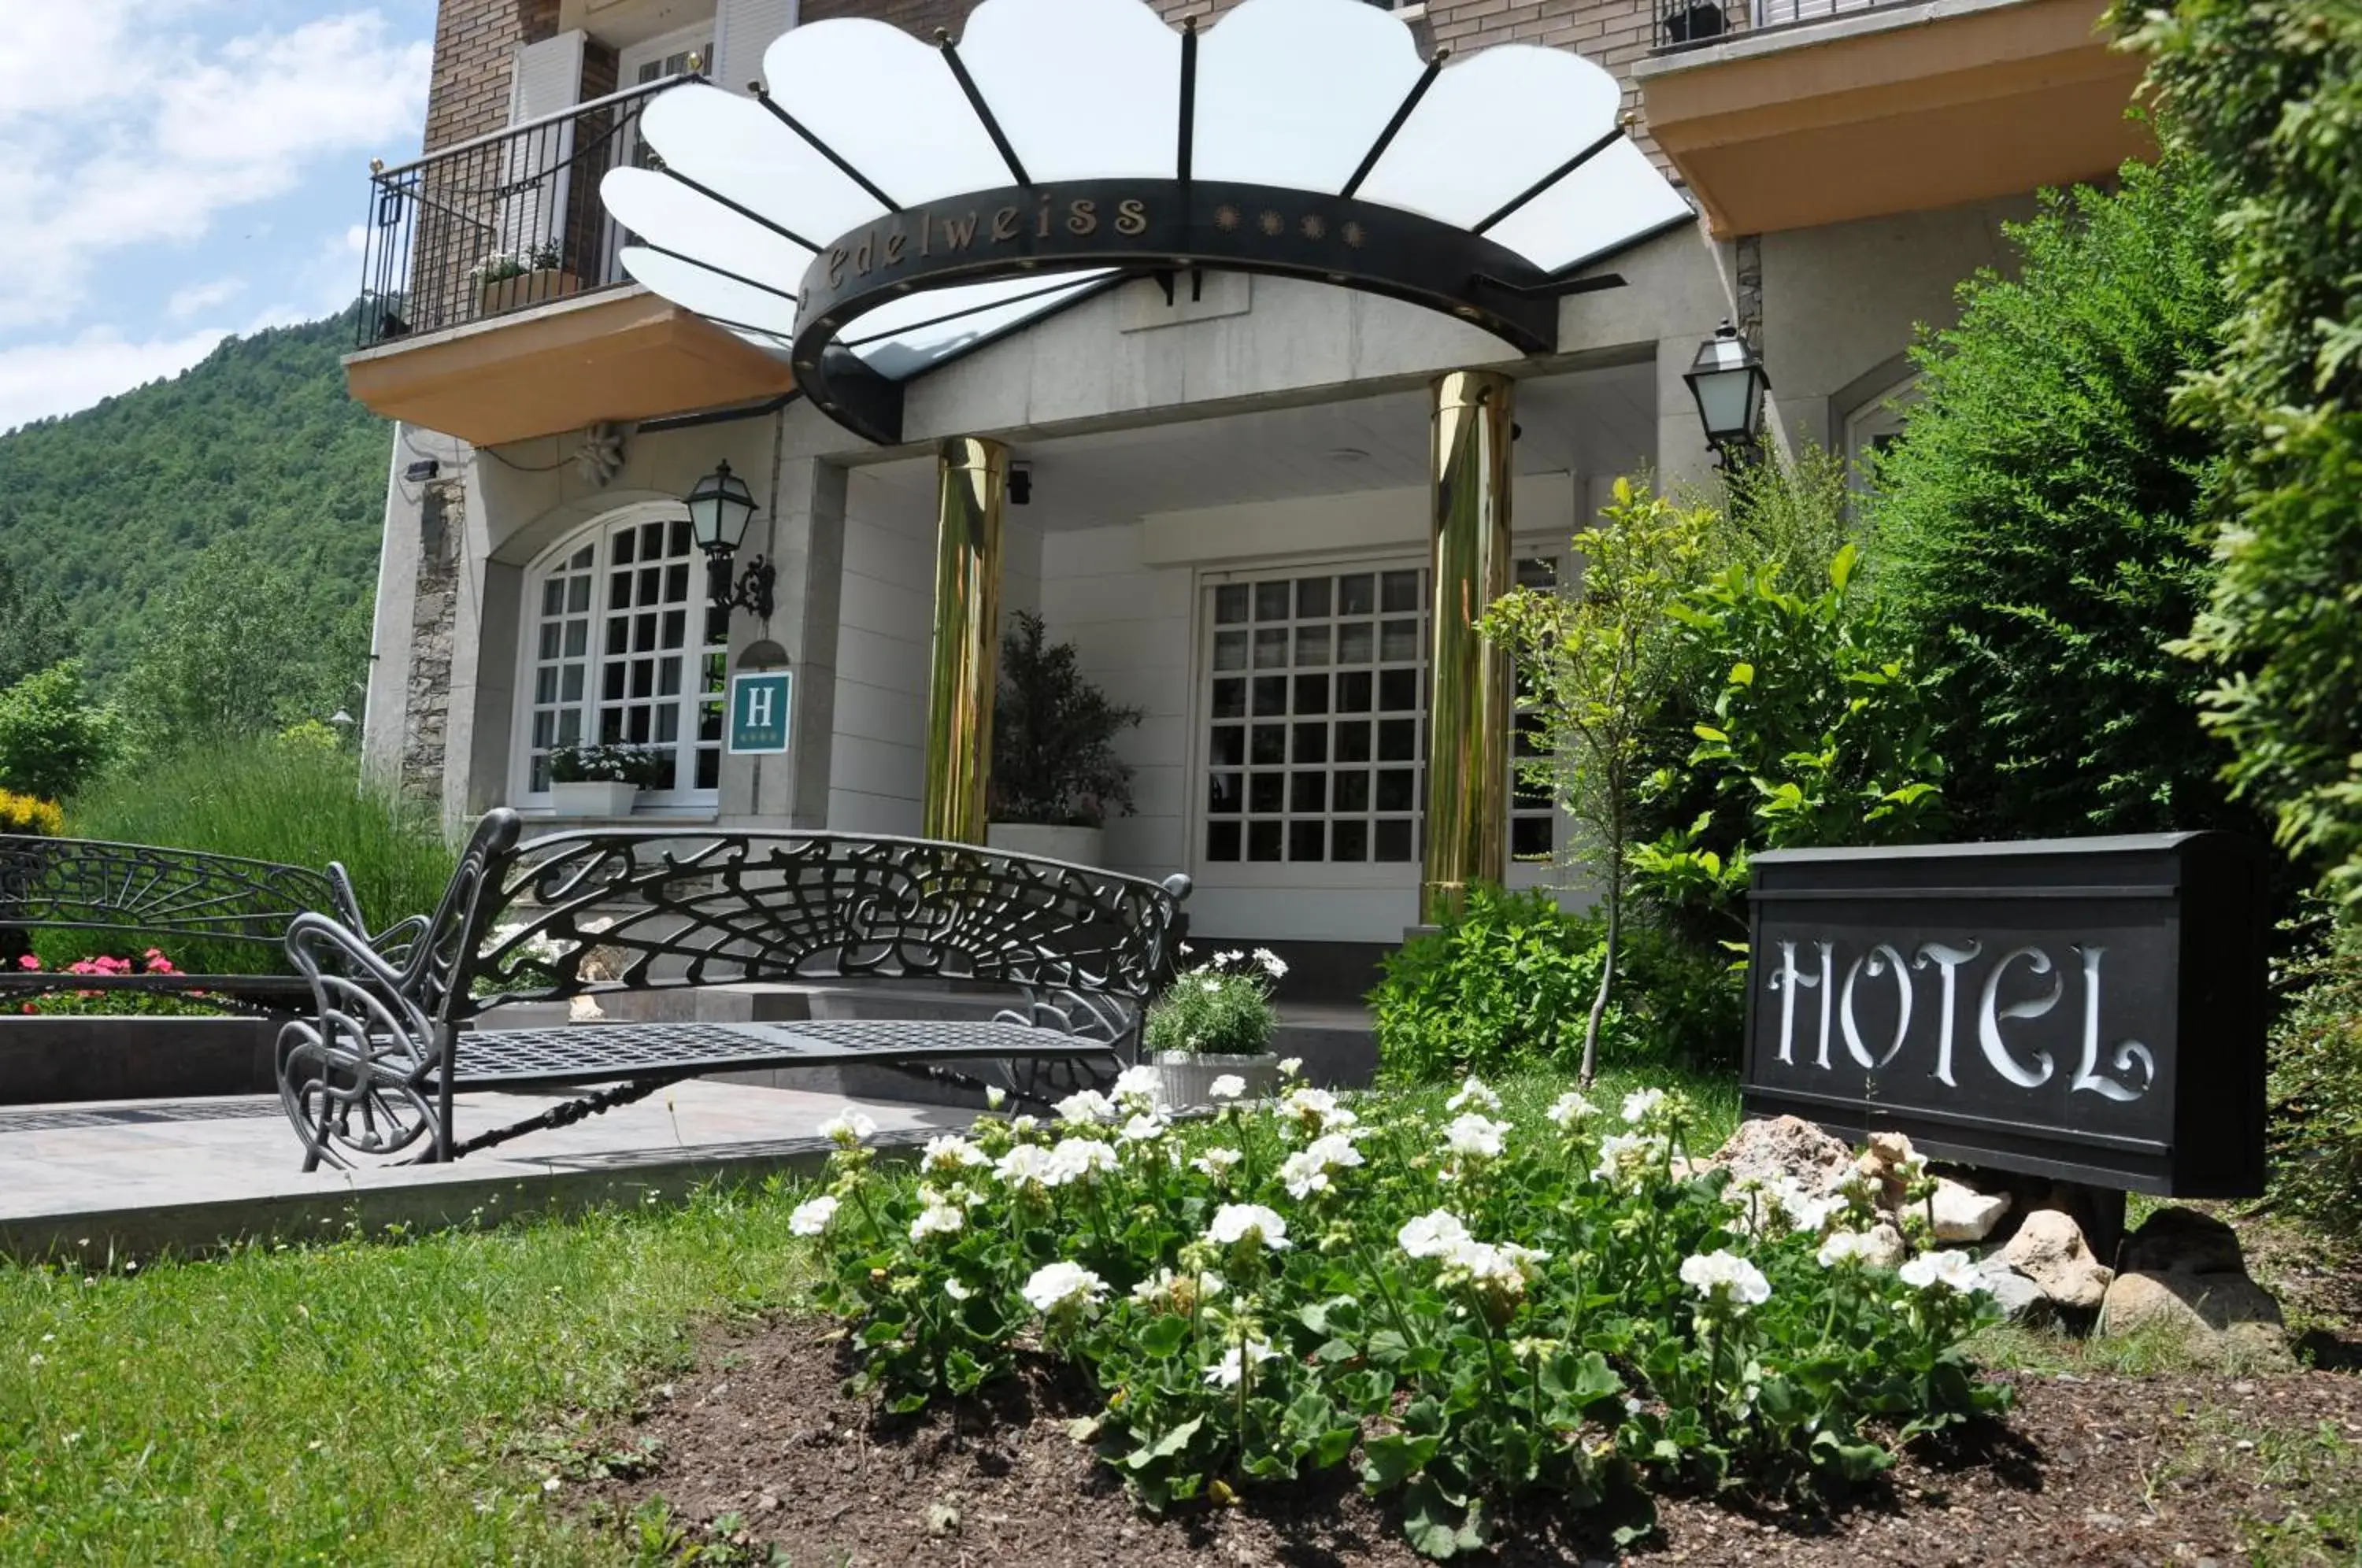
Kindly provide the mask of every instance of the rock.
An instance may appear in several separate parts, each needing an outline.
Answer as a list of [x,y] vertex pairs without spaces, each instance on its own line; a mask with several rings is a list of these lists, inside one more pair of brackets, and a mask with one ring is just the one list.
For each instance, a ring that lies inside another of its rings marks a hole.
[[2235,1231],[2225,1222],[2191,1209],[2171,1206],[2155,1210],[2125,1242],[2120,1261],[2125,1273],[2180,1272],[2198,1275],[2224,1274],[2245,1275],[2243,1253]]
[[1852,1158],[1849,1145],[1797,1117],[1782,1117],[1744,1121],[1705,1165],[1727,1170],[1734,1181],[1751,1178],[1770,1186],[1783,1178],[1794,1182],[1810,1193],[1823,1193],[1845,1171]]
[[2009,1321],[2017,1322],[2037,1317],[2047,1310],[2048,1302],[2040,1286],[1994,1256],[1980,1261],[1976,1270],[1991,1286],[1993,1297]]
[[2279,1367],[2294,1365],[2279,1309],[2271,1295],[2240,1272],[2127,1272],[2119,1275],[2105,1292],[2099,1331],[2112,1337],[2144,1331],[2178,1332],[2191,1353],[2202,1360],[2250,1359]]
[[1938,1177],[1932,1200],[1933,1233],[1937,1241],[1950,1242],[1982,1241],[2012,1206],[2007,1193],[1985,1195],[1948,1177]]
[[2045,1209],[2030,1212],[1999,1254],[2000,1260],[2036,1285],[2050,1303],[2073,1311],[2089,1311],[2100,1307],[2114,1275],[2092,1255],[2073,1219],[2060,1210]]
[[1863,1255],[1863,1261],[1871,1266],[1885,1268],[1898,1268],[1907,1256],[1907,1247],[1903,1234],[1895,1225],[1882,1220],[1869,1231],[1870,1247]]

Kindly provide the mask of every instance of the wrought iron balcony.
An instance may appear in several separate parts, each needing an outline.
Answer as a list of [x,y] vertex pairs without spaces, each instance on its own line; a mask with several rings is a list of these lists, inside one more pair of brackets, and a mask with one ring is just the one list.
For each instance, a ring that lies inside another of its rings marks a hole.
[[1658,0],[1654,43],[1659,52],[1704,47],[1736,36],[1788,28],[1909,2],[1905,0]]
[[602,175],[620,163],[654,161],[637,136],[641,112],[656,94],[702,77],[688,73],[626,89],[530,122],[479,137],[393,168],[372,165],[359,344],[361,348],[489,319],[629,282],[617,259],[626,236],[607,215],[597,193]]

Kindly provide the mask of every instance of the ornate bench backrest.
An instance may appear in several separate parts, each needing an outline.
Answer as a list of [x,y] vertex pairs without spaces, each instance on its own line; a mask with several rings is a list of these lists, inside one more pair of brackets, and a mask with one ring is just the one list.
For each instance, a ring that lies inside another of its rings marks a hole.
[[1041,997],[1086,997],[1138,1009],[1162,977],[1187,878],[1155,881],[961,845],[818,832],[675,830],[567,832],[517,844],[514,815],[502,811],[487,817],[463,862],[465,918],[449,899],[429,931],[430,966],[448,957],[448,978],[431,988],[441,1015],[453,1022],[502,1000],[557,999],[605,988],[645,990],[731,983],[906,977],[1009,983]]
[[342,867],[312,868],[169,847],[80,839],[0,835],[0,927],[68,929],[143,933],[169,947],[175,941],[236,941],[275,951],[297,912],[324,909],[360,930],[360,914]]

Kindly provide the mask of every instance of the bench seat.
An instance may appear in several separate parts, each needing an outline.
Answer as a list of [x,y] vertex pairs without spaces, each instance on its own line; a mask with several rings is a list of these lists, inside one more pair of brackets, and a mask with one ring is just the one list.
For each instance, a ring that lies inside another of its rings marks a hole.
[[[1081,1061],[1112,1059],[1109,1043],[1015,1023],[953,1021],[846,1020],[752,1022],[577,1023],[552,1027],[475,1032],[460,1036],[455,1052],[454,1091],[521,1091],[542,1086],[574,1086],[654,1076],[670,1078],[731,1071],[875,1062],[907,1066],[1002,1058]],[[428,1085],[439,1088],[439,1071],[429,1069]]]

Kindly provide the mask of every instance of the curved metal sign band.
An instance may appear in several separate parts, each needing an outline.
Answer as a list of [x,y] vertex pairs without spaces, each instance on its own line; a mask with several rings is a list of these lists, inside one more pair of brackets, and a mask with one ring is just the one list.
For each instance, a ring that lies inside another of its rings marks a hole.
[[1200,267],[1310,279],[1407,301],[1468,320],[1529,354],[1556,348],[1557,301],[1517,292],[1546,285],[1547,276],[1515,252],[1480,235],[1400,209],[1295,189],[1199,181],[1114,179],[1045,183],[968,193],[887,215],[840,237],[816,256],[800,284],[793,356],[797,383],[823,411],[870,440],[890,445],[901,440],[901,386],[863,362],[841,341],[860,316],[894,299],[956,284],[1101,268],[1135,275]]

